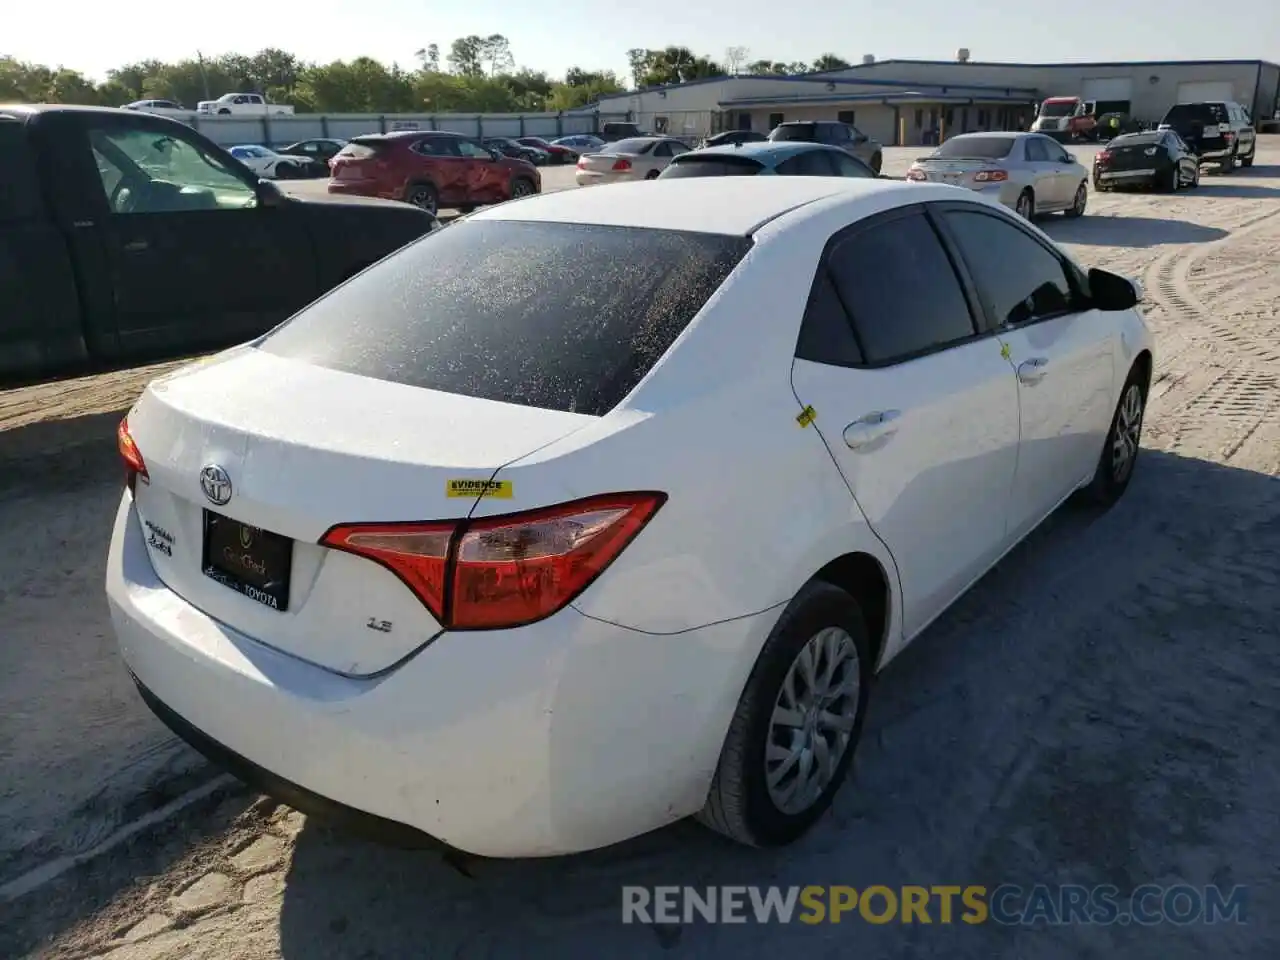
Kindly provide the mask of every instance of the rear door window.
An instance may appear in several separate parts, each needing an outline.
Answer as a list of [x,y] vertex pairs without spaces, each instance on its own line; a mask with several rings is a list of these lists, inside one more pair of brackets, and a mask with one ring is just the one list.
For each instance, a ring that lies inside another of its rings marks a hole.
[[845,177],[868,178],[875,178],[876,174],[871,168],[843,151],[827,153],[827,157],[834,166],[836,175]]
[[947,252],[923,212],[913,212],[876,223],[837,242],[828,254],[827,264],[837,295],[849,312],[866,363],[886,364],[908,359],[975,336],[977,331],[964,292]]
[[1027,160],[1033,162],[1048,162],[1050,158],[1046,142],[1037,137],[1027,139],[1025,147]]
[[555,410],[602,416],[618,404],[658,361],[748,251],[749,237],[583,224],[483,220],[461,222],[423,238],[326,295],[260,341],[263,351],[353,374],[457,394]]

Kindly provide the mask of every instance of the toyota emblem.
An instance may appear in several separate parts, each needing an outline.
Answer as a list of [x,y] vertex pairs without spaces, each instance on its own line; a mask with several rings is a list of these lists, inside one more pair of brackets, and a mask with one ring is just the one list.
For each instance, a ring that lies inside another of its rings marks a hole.
[[200,485],[207,499],[212,503],[219,506],[227,504],[232,496],[232,485],[230,477],[224,468],[215,464],[211,464],[204,467],[200,474]]

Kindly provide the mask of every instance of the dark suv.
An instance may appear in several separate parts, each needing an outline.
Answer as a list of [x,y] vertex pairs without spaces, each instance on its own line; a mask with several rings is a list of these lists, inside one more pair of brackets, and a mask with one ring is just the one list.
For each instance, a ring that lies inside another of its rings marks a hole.
[[480,205],[502,202],[541,192],[541,176],[533,164],[487,148],[472,137],[441,131],[407,131],[355,137],[330,161],[331,176],[327,188],[329,194],[369,196],[405,201],[434,214],[441,208],[453,208],[465,213]]
[[1248,113],[1239,103],[1227,101],[1176,104],[1168,111],[1160,125],[1161,130],[1170,129],[1177,133],[1196,153],[1201,163],[1216,163],[1222,173],[1231,173],[1238,159],[1242,167],[1252,167],[1256,152],[1256,132]]
[[794,121],[779,124],[768,134],[768,140],[776,142],[803,142],[818,143],[836,147],[845,151],[869,166],[878,175],[882,170],[882,145],[850,124],[836,121]]

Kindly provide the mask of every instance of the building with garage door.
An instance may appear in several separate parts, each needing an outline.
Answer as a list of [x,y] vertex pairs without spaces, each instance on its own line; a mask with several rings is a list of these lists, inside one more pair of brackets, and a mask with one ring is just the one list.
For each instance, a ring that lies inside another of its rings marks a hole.
[[1142,121],[1158,122],[1175,102],[1230,99],[1244,105],[1258,121],[1273,117],[1280,106],[1280,65],[1260,60],[1166,61],[1043,64],[977,62],[962,49],[955,61],[884,60],[866,57],[862,64],[835,71],[789,76],[728,76],[630,92],[599,100],[600,120],[630,119],[643,129],[686,137],[699,137],[735,128],[766,132],[780,122],[798,120],[844,120],[887,145],[920,145],[961,132],[1027,128],[1033,118],[1035,105],[1050,96],[1074,96],[1098,102],[1098,112],[1124,112]]

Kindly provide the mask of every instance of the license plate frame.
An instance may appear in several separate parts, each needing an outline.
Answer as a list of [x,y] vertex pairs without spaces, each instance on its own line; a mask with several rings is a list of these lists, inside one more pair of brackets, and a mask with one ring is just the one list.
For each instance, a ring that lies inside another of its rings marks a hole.
[[291,538],[247,524],[206,509],[203,515],[201,572],[212,580],[268,608],[282,613],[288,611],[294,542]]

